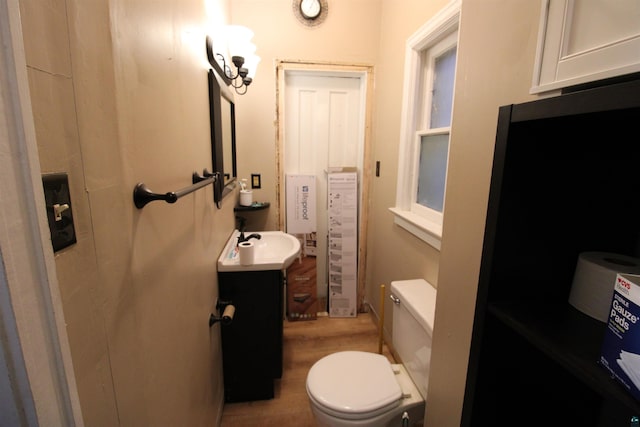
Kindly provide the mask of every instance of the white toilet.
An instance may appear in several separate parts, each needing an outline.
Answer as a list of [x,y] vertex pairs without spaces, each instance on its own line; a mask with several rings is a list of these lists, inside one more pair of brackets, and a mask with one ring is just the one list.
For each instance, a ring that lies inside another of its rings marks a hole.
[[[385,356],[361,351],[341,351],[322,358],[312,366],[307,376],[306,386],[313,414],[319,426],[338,427],[364,426],[371,427],[385,426],[396,427],[415,424],[422,425],[430,362],[432,333],[436,296],[436,290],[424,279],[391,282],[393,305],[393,346],[403,364],[391,364]],[[409,422],[403,425],[403,417],[408,415]]]

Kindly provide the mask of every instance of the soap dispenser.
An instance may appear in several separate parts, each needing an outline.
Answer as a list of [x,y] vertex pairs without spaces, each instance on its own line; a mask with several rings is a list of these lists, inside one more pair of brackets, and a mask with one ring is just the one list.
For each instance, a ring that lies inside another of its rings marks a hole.
[[252,190],[247,189],[247,179],[241,179],[240,184],[241,188],[240,193],[239,204],[242,206],[251,206],[252,204]]

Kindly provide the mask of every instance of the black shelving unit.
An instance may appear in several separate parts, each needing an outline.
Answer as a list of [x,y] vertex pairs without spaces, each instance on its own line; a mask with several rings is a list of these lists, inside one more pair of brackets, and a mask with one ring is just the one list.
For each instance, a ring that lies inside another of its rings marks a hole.
[[579,253],[589,251],[613,252],[638,257],[640,253],[640,140],[637,127],[640,122],[640,81],[630,81],[573,92],[550,98],[500,108],[482,258],[462,421],[463,426],[536,426],[547,425],[628,427],[632,416],[640,414],[640,404],[598,364],[606,325],[582,313],[567,302]]

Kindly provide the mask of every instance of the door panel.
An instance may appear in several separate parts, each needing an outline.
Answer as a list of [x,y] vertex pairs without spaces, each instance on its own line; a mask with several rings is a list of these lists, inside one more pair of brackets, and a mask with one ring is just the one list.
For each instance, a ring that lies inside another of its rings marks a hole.
[[361,77],[326,75],[320,75],[316,72],[295,71],[285,74],[285,105],[283,158],[284,174],[302,174],[315,175],[317,192],[316,200],[317,212],[317,275],[318,297],[324,299],[327,295],[327,172],[331,167],[357,166],[360,183],[363,162],[364,132],[364,123],[362,86]]

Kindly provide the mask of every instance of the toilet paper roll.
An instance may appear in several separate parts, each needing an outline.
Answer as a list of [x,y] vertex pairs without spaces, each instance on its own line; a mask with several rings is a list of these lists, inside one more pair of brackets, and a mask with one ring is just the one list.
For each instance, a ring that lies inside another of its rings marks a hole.
[[620,254],[601,252],[584,252],[579,255],[569,297],[569,302],[573,307],[595,319],[606,323],[614,291],[615,280],[618,273],[640,274],[640,259]]
[[238,245],[239,247],[239,260],[241,265],[252,265],[254,261],[254,246],[253,242],[243,242]]
[[222,315],[222,322],[226,324],[230,324],[232,322],[235,312],[235,306],[234,306],[230,304],[226,306]]

